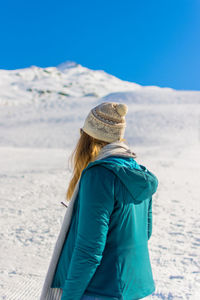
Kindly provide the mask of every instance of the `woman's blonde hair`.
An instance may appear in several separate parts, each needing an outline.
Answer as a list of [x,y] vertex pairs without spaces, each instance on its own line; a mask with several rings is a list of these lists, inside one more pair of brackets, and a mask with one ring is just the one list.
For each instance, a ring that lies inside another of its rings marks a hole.
[[[96,139],[89,135],[81,129],[80,130],[80,137],[74,150],[71,154],[69,158],[68,163],[70,162],[73,166],[73,168],[72,179],[70,180],[66,194],[66,199],[68,202],[71,198],[75,188],[76,184],[78,181],[80,177],[82,172],[87,166],[90,162],[94,161],[96,157],[101,149],[103,147],[108,144],[110,143],[108,142]],[[125,141],[125,139],[121,139],[121,141]]]

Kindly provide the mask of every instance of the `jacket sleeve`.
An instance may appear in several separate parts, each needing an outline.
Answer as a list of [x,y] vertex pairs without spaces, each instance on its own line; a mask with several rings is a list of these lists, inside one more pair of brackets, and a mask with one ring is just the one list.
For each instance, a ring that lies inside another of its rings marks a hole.
[[152,176],[151,184],[152,188],[151,194],[152,194],[149,202],[148,211],[148,240],[149,240],[152,234],[153,219],[152,208],[152,195],[157,191],[158,185],[158,179],[152,172],[148,171]]
[[97,165],[89,168],[82,176],[80,183],[79,190],[80,196],[79,201],[79,212],[77,234],[73,253],[66,280],[63,289],[61,300],[80,300],[84,293],[97,268],[101,261],[103,251],[105,247],[109,225],[110,217],[114,207],[114,186],[115,174],[111,171],[101,166]]
[[148,211],[148,240],[149,240],[152,234],[152,197],[151,197],[149,202]]

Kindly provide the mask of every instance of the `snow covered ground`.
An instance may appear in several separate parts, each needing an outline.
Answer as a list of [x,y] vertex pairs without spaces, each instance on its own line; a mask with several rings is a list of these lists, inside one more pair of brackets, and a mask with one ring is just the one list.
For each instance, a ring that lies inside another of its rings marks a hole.
[[102,71],[93,71],[72,62],[61,65],[57,68],[38,68],[34,66],[28,69],[7,71],[0,70],[0,199],[1,221],[0,246],[1,259],[0,270],[0,299],[19,300],[25,299],[30,300],[38,299],[50,259],[66,208],[60,204],[64,197],[71,174],[67,159],[79,137],[79,129],[82,125],[87,114],[92,107],[104,101],[124,102],[128,104],[127,125],[125,136],[130,146],[138,154],[136,160],[155,173],[159,181],[158,189],[153,199],[153,232],[149,242],[149,248],[156,289],[152,299],[187,299],[196,300],[200,299],[200,187],[199,183],[200,173],[200,92],[190,91],[178,91],[156,87],[145,87],[123,81]]

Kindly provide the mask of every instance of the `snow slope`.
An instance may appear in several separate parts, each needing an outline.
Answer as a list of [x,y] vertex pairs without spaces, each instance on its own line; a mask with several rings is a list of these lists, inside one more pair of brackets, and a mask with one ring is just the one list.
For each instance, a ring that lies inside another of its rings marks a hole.
[[[0,294],[2,299],[16,300],[29,299],[38,299],[50,258],[65,211],[60,202],[64,200],[66,189],[72,173],[68,165],[68,158],[79,137],[79,129],[83,124],[85,118],[92,107],[104,101],[124,102],[128,104],[127,125],[125,137],[132,148],[137,154],[136,160],[156,174],[159,180],[158,190],[153,199],[153,233],[149,243],[149,248],[156,288],[152,296],[153,299],[200,299],[200,203],[199,199],[200,189],[199,185],[200,171],[200,92],[192,91],[178,91],[168,88],[161,88],[153,86],[145,87],[129,82],[125,82],[100,70],[90,70],[74,62],[67,61],[57,67],[41,68],[34,66],[25,69],[13,70],[0,70],[0,160],[1,240]],[[27,293],[23,292],[25,287],[30,287]]]

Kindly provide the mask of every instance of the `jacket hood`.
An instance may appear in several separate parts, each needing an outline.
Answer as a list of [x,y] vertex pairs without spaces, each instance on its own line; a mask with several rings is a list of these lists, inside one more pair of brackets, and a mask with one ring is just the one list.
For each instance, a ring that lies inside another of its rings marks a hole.
[[124,185],[125,185],[127,189],[131,195],[134,203],[136,204],[140,203],[146,199],[149,198],[157,191],[158,181],[157,177],[144,166],[137,163],[133,157],[127,157],[111,156],[102,159],[94,161],[89,163],[85,170],[95,165],[101,165],[107,168],[116,174]]

